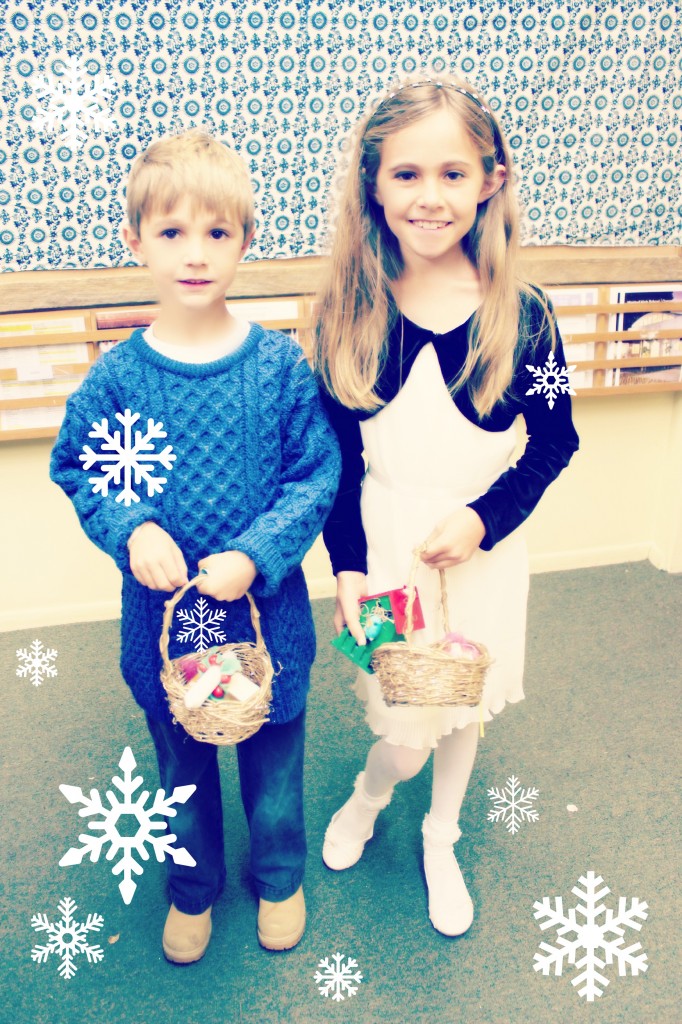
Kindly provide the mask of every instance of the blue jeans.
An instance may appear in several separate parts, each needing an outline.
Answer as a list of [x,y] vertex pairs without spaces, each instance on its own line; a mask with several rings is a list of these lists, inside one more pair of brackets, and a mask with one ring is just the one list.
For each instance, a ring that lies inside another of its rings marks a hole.
[[[264,724],[254,736],[236,745],[242,800],[250,832],[250,870],[258,896],[279,903],[294,894],[301,884],[307,850],[303,810],[303,773],[305,709],[296,719],[284,724]],[[167,819],[170,832],[176,835],[175,848],[185,847],[197,862],[195,867],[176,865],[168,853],[166,859],[170,897],[177,910],[198,915],[214,903],[221,891],[225,880],[223,821],[219,771],[216,745],[195,741],[181,726],[147,717],[147,722],[156,750],[162,788],[168,796],[176,786],[195,784],[197,788],[185,804],[176,804],[177,815]]]

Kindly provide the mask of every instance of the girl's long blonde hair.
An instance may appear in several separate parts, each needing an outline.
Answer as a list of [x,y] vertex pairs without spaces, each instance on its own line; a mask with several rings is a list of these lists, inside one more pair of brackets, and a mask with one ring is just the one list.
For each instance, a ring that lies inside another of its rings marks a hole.
[[479,272],[483,299],[471,323],[468,354],[462,370],[449,385],[453,393],[465,385],[480,416],[486,416],[503,397],[512,377],[515,355],[521,351],[519,328],[521,292],[531,293],[540,301],[554,339],[553,324],[542,295],[518,278],[517,266],[519,212],[512,181],[512,163],[508,145],[492,113],[469,84],[452,77],[404,83],[386,98],[359,126],[336,216],[335,234],[325,283],[317,303],[314,339],[314,364],[326,388],[346,407],[374,411],[383,405],[374,390],[386,356],[388,336],[397,314],[390,287],[404,269],[398,241],[387,226],[382,208],[374,199],[383,140],[445,106],[459,117],[479,153],[486,176],[491,176],[497,163],[506,166],[506,182],[494,195],[479,205],[474,225],[462,242],[464,251]]

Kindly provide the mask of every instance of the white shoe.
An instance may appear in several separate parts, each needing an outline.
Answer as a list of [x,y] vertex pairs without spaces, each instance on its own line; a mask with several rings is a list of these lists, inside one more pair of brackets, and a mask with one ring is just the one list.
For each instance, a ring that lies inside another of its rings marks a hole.
[[365,772],[361,772],[356,778],[354,792],[347,802],[334,814],[326,831],[322,854],[323,860],[327,867],[338,871],[346,869],[358,862],[362,855],[366,842],[372,838],[374,823],[380,811],[390,804],[393,788],[381,797],[371,797],[364,790],[364,780]]
[[422,826],[424,841],[424,867],[427,883],[429,903],[429,917],[434,928],[443,934],[452,937],[460,935],[467,931],[473,922],[474,912],[473,904],[452,848],[461,834],[458,825],[442,822],[427,813]]

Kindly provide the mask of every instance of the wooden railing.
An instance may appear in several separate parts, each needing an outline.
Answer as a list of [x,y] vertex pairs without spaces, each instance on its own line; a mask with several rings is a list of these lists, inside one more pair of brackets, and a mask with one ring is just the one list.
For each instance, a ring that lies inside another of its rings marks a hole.
[[[682,249],[677,247],[615,248],[527,248],[522,251],[523,274],[547,288],[554,302],[577,395],[582,397],[682,390]],[[129,336],[133,328],[153,321],[156,310],[151,280],[143,267],[127,267],[108,270],[7,273],[0,276],[0,441],[55,436],[66,399],[102,351]],[[326,261],[321,257],[242,263],[228,297],[229,306],[241,315],[272,328],[295,332],[304,348],[308,346],[313,297],[322,283]],[[650,298],[638,295],[643,289]]]

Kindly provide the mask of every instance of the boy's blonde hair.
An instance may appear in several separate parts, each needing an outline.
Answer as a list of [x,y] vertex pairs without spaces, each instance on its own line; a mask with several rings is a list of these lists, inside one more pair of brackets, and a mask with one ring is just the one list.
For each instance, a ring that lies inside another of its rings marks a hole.
[[164,137],[153,143],[135,161],[131,169],[127,187],[127,213],[129,226],[138,239],[142,220],[152,212],[168,213],[185,195],[221,218],[228,211],[234,211],[244,226],[244,240],[253,232],[255,217],[253,190],[245,164],[235,152],[203,130],[191,129],[181,134]]
[[519,352],[520,292],[538,293],[518,279],[517,270],[519,210],[513,188],[511,155],[506,140],[492,112],[469,84],[451,76],[404,83],[388,96],[360,124],[335,219],[336,226],[327,279],[317,306],[314,360],[325,386],[345,406],[372,411],[383,405],[374,390],[386,356],[388,335],[396,312],[389,285],[404,270],[400,249],[374,196],[383,140],[442,108],[458,115],[479,155],[487,179],[500,163],[506,168],[506,181],[496,193],[479,205],[474,225],[462,242],[463,249],[480,273],[483,300],[473,319],[469,337],[469,351],[463,369],[449,385],[453,392],[465,385],[480,415],[488,415],[511,381],[515,357]]

